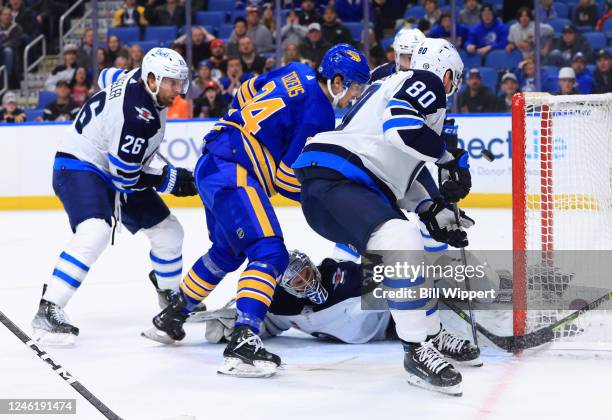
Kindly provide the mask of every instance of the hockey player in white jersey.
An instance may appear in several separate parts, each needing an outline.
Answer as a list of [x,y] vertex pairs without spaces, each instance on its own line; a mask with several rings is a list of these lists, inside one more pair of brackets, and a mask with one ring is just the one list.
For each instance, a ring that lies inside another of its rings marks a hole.
[[158,193],[168,193],[178,196],[197,195],[192,174],[187,170],[166,165],[162,170],[148,167],[164,137],[167,108],[179,94],[186,93],[189,82],[188,68],[182,57],[174,51],[166,48],[154,48],[144,56],[142,67],[125,74],[114,73],[116,81],[97,93],[86,102],[60,144],[55,157],[53,175],[53,188],[63,205],[68,217],[73,236],[60,255],[51,277],[46,283],[36,316],[32,321],[35,337],[48,344],[66,345],[72,344],[79,331],[67,318],[64,308],[84,280],[91,267],[106,247],[114,231],[111,227],[114,218],[116,227],[122,224],[133,234],[141,230],[149,239],[151,244],[150,258],[155,275],[153,279],[161,299],[170,290],[177,290],[181,280],[183,230],[176,217],[172,215]]
[[[446,111],[446,97],[456,92],[460,86],[463,64],[454,46],[442,39],[425,39],[417,48],[411,59],[411,71],[400,72],[370,86],[335,131],[318,134],[309,141],[293,166],[302,185],[302,210],[310,226],[317,232],[331,241],[351,245],[363,255],[369,251],[381,252],[383,263],[392,266],[398,262],[419,265],[424,263],[423,242],[418,226],[408,221],[399,207],[417,213],[434,239],[460,248],[468,245],[464,229],[475,223],[462,212],[458,227],[448,202],[455,202],[468,194],[471,184],[467,155],[463,150],[448,153],[440,136]],[[396,298],[389,296],[386,301],[396,324],[396,331],[404,346],[404,367],[412,384],[454,395],[461,395],[461,375],[444,357],[478,358],[480,350],[464,339],[462,345],[449,349],[442,347],[436,337],[442,330],[435,301],[428,299]],[[442,197],[432,199],[425,188],[415,180],[426,161],[435,162],[440,171]],[[385,288],[391,291],[415,286],[432,287],[433,279],[419,277],[414,279],[392,277],[384,282]],[[377,116],[381,124],[371,124]]]

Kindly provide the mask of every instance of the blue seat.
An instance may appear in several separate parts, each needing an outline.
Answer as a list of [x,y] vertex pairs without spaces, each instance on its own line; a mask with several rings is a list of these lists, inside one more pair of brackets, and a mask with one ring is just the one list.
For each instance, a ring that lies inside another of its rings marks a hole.
[[155,47],[161,46],[164,44],[159,40],[153,40],[149,41],[143,41],[136,43],[139,44],[145,53],[146,53],[150,50]]
[[420,19],[425,15],[425,11],[424,7],[416,5],[415,6],[409,7],[406,11],[404,15],[404,19],[405,17],[406,19],[411,17],[416,19]]
[[556,66],[550,65],[545,65],[541,66],[542,70],[549,76],[554,76],[556,77],[558,75],[560,68]]
[[39,118],[43,118],[43,109],[25,109],[24,111],[26,116],[26,120],[29,122],[35,121]]
[[[230,21],[232,24],[235,20],[235,19],[239,17],[246,18],[246,12],[244,9],[240,9],[238,10],[234,10],[231,12]],[[285,22],[286,20],[286,19],[282,21]]]
[[173,40],[177,38],[177,28],[174,26],[148,26],[145,31],[144,41],[166,41],[171,39]]
[[46,108],[46,107],[57,99],[57,96],[55,92],[47,91],[40,91],[38,96],[38,100],[37,109],[42,109]]
[[394,37],[386,37],[382,39],[380,43],[381,43],[381,47],[385,50],[390,46],[391,46],[394,40]]
[[343,23],[349,30],[354,40],[358,41],[361,40],[361,35],[363,28],[363,24],[360,22],[343,22]]
[[114,35],[118,37],[122,43],[127,44],[135,42],[140,39],[140,29],[137,27],[118,27],[114,28],[109,28],[107,34],[108,37]]
[[207,25],[212,26],[218,28],[225,22],[225,16],[226,16],[225,12],[221,12],[215,11],[211,12],[203,11],[198,11],[195,15],[195,23],[198,25]]
[[550,19],[550,20],[546,22],[551,25],[553,28],[555,34],[560,34],[564,26],[571,23],[569,19],[561,18],[557,18],[555,19]]
[[558,18],[566,18],[570,17],[569,12],[570,14],[570,9],[568,5],[564,3],[555,2],[552,6],[555,11],[556,11]]
[[498,81],[498,74],[496,70],[492,68],[488,67],[481,67],[480,70],[481,78],[483,85],[489,88],[492,92],[496,92],[496,88]]
[[596,50],[601,48],[605,48],[607,41],[606,37],[603,33],[599,32],[589,32],[582,35],[585,36],[584,37],[593,50]]
[[607,34],[609,38],[611,34],[612,36],[612,19],[610,18],[608,18],[604,23],[603,27],[602,28],[602,32]]
[[464,62],[464,66],[467,70],[468,69],[475,67],[480,67],[482,63],[481,56],[477,54],[470,54],[468,53],[464,50],[459,50],[460,56]]
[[233,24],[224,24],[219,28],[218,35],[216,35],[220,38],[229,38],[233,30]]
[[522,59],[522,54],[516,50],[510,53],[504,50],[493,50],[486,55],[484,62],[485,66],[491,67],[495,69],[512,69],[516,68]]
[[208,10],[211,11],[231,11],[235,6],[235,0],[209,0],[208,3]]

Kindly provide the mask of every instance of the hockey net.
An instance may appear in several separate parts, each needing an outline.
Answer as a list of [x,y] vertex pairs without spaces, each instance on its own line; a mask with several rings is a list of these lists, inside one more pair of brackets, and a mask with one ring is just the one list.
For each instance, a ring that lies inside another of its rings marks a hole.
[[[612,289],[612,272],[603,268],[609,262],[612,248],[612,94],[594,95],[554,96],[542,93],[515,94],[512,111],[513,221],[514,278],[513,283],[513,320],[514,336],[520,336],[553,323]],[[596,310],[586,312],[570,324],[555,331],[555,341],[564,343],[595,344],[599,347],[612,348],[612,302],[608,301]]]

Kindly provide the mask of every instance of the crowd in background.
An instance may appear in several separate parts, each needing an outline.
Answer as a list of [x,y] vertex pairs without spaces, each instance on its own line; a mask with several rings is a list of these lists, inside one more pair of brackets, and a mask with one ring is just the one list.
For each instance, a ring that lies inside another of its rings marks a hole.
[[[280,64],[275,59],[277,22],[273,2],[237,0],[234,6],[240,13],[231,21],[232,29],[226,38],[219,37],[218,28],[196,25],[191,28],[193,80],[187,98],[178,98],[169,111],[169,118],[220,117],[225,113],[236,90],[247,78],[291,62],[302,62],[316,68],[329,47],[342,41],[364,49],[366,35],[369,45],[369,59],[371,68],[395,60],[391,42],[396,32],[405,27],[417,27],[430,37],[451,39],[452,21],[449,6],[437,0],[374,0],[369,2],[370,24],[358,37],[348,26],[363,19],[363,0],[283,0],[284,13],[280,34],[282,54]],[[478,63],[466,68],[462,90],[458,96],[458,110],[463,113],[506,112],[510,110],[512,94],[536,90],[534,1],[510,0],[493,4],[465,0],[457,16],[455,44],[467,63]],[[540,60],[549,70],[541,73],[542,90],[555,94],[582,94],[612,92],[612,76],[610,47],[593,49],[583,35],[587,30],[602,31],[612,40],[612,33],[605,32],[607,19],[612,15],[612,0],[600,4],[590,0],[581,0],[575,5],[572,18],[556,31],[551,24],[557,17],[557,9],[551,0],[536,0],[536,6],[545,23],[540,26]],[[94,33],[90,28],[84,32],[80,45],[66,43],[61,51],[62,63],[57,65],[46,80],[44,90],[56,92],[57,98],[43,110],[42,120],[69,120],[74,118],[79,108],[94,91],[93,72],[112,66],[130,70],[140,66],[145,52],[138,41],[125,45],[117,35],[109,35],[94,55]],[[0,12],[0,63],[7,67],[11,88],[15,89],[23,77],[20,59],[24,45],[40,33],[48,37],[50,50],[57,49],[58,18],[72,3],[60,0],[38,1],[8,0]],[[181,34],[185,24],[184,0],[127,0],[113,13],[113,27],[136,27],[143,34],[149,26],[174,26]],[[520,56],[520,62],[515,66],[495,69],[494,83],[488,83],[491,69],[480,67],[495,49]],[[12,91],[3,96],[0,121],[17,122],[25,120],[24,111],[17,106],[17,97]],[[186,34],[172,40],[164,40],[163,44],[186,56]],[[208,0],[193,0],[191,6],[194,14],[208,8]]]

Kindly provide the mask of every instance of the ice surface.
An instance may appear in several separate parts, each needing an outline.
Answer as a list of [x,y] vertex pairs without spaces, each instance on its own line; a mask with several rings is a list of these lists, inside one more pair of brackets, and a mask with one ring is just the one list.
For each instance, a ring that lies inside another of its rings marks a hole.
[[[298,332],[266,341],[267,346],[282,357],[287,366],[276,377],[268,379],[238,379],[215,374],[224,346],[204,343],[203,325],[187,325],[187,339],[182,344],[166,347],[143,339],[139,335],[158,311],[157,298],[146,276],[149,270],[148,242],[143,235],[132,236],[124,230],[91,270],[88,277],[67,308],[68,314],[81,331],[74,349],[49,349],[50,354],[99,398],[124,419],[160,419],[187,414],[203,419],[330,419],[415,418],[431,420],[444,419],[545,419],[612,418],[612,409],[608,401],[612,371],[612,352],[561,352],[538,350],[516,357],[487,346],[483,348],[484,368],[460,367],[464,380],[464,396],[460,398],[439,395],[410,386],[403,375],[401,347],[396,343],[386,342],[362,345],[348,345],[321,343]],[[47,279],[60,251],[70,236],[65,215],[60,211],[0,212],[0,251],[2,266],[0,285],[0,310],[30,334],[29,323],[36,310],[43,281]],[[0,325],[0,398],[77,398],[77,415],[60,417],[71,419],[103,419],[101,415],[53,372],[4,327]],[[511,213],[506,210],[470,210],[469,214],[478,222],[470,233],[471,246],[476,249],[511,249]],[[330,253],[333,246],[308,228],[298,208],[280,208],[278,212],[288,247],[302,249],[318,261]],[[175,210],[186,230],[184,260],[187,268],[208,246],[203,210],[198,209]],[[210,308],[220,307],[235,291],[236,275],[226,279],[206,301]],[[444,314],[452,326],[467,332],[464,323],[451,314]],[[18,419],[53,419],[61,416],[23,416]]]

